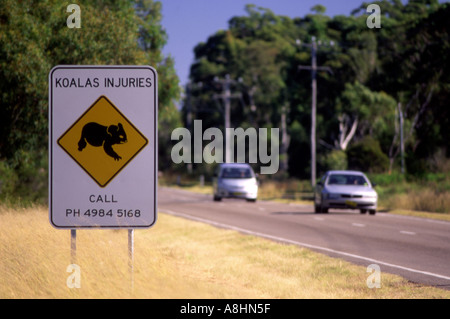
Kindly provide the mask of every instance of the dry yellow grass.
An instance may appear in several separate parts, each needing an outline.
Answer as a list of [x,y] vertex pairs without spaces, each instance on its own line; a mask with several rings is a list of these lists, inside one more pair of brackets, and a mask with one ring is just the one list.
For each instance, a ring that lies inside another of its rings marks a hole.
[[77,235],[77,263],[81,268],[81,288],[68,288],[66,282],[69,274],[66,269],[70,262],[70,231],[53,229],[48,222],[47,208],[13,209],[0,207],[0,298],[309,298],[450,298],[449,291],[411,284],[399,277],[381,273],[381,289],[368,289],[366,282],[368,275],[365,267],[356,266],[338,259],[331,258],[291,245],[284,245],[258,238],[163,214],[159,215],[156,225],[151,229],[135,231],[134,289],[131,289],[128,263],[126,230],[78,230]]
[[450,221],[450,214],[448,213],[434,213],[422,211],[416,211],[404,209],[396,209],[392,210],[389,210],[389,213],[391,213],[399,215],[409,216],[426,218],[433,219],[437,220]]
[[446,191],[438,192],[434,190],[430,189],[421,189],[419,190],[413,190],[406,193],[399,194],[392,196],[386,201],[385,205],[393,209],[413,210],[418,211],[435,212],[444,213],[448,214],[450,205],[450,191]]

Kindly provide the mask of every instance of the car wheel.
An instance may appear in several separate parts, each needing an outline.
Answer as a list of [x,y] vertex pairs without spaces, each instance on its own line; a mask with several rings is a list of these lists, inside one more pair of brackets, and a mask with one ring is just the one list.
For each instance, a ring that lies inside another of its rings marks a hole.
[[222,198],[216,195],[215,194],[213,200],[216,201],[221,201],[222,199]]
[[328,208],[326,208],[321,205],[315,205],[315,213],[328,213]]
[[371,215],[375,215],[376,214],[376,210],[369,210],[369,214]]
[[251,202],[256,202],[257,199],[246,199],[246,201]]
[[321,213],[322,211],[321,205],[319,203],[319,206],[316,202],[316,198],[314,198],[314,212],[317,213]]
[[360,212],[362,214],[366,214],[367,212],[367,210],[365,209],[361,209]]

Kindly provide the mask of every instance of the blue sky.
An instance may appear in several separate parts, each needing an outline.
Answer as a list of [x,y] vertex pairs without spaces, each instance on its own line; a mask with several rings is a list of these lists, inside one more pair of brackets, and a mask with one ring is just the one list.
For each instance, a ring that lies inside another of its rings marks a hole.
[[185,85],[188,80],[190,66],[193,61],[193,49],[198,43],[206,41],[210,35],[221,29],[227,29],[229,20],[233,17],[246,15],[245,8],[246,4],[254,4],[257,6],[271,9],[276,14],[292,17],[302,17],[311,12],[311,9],[314,5],[321,4],[327,8],[326,15],[333,16],[341,14],[349,15],[352,10],[360,6],[364,0],[271,0],[159,0],[162,4],[162,25],[165,29],[168,35],[168,41],[162,52],[166,55],[171,55],[175,61],[175,68],[180,79],[181,85]]

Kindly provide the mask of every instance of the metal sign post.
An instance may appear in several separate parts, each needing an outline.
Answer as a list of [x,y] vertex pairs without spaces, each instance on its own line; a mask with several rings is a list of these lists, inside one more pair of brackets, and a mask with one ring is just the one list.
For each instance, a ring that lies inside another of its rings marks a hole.
[[130,276],[131,289],[133,292],[134,286],[134,268],[133,270],[134,262],[134,229],[128,229],[128,249],[129,263],[128,261]]
[[156,70],[149,66],[121,66],[60,65],[52,68],[49,75],[49,221],[55,228],[71,230],[71,261],[76,264],[76,228],[128,228],[128,247],[130,278],[133,288],[134,228],[149,228],[155,224],[157,215],[157,185],[158,167],[157,163],[158,147],[157,129],[158,117],[158,78]]
[[76,247],[76,229],[71,229],[70,233],[71,235],[71,264],[77,264]]

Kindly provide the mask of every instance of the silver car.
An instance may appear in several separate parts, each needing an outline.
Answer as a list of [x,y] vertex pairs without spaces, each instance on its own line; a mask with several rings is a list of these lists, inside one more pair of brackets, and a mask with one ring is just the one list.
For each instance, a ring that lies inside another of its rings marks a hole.
[[317,184],[315,189],[314,204],[316,213],[327,213],[329,208],[354,209],[359,209],[361,213],[365,213],[376,214],[378,196],[367,176],[361,172],[357,171],[328,171]]
[[242,198],[248,201],[256,201],[258,192],[258,184],[255,173],[249,164],[242,163],[226,163],[220,165],[214,175],[213,183],[214,201],[219,201],[223,198]]

